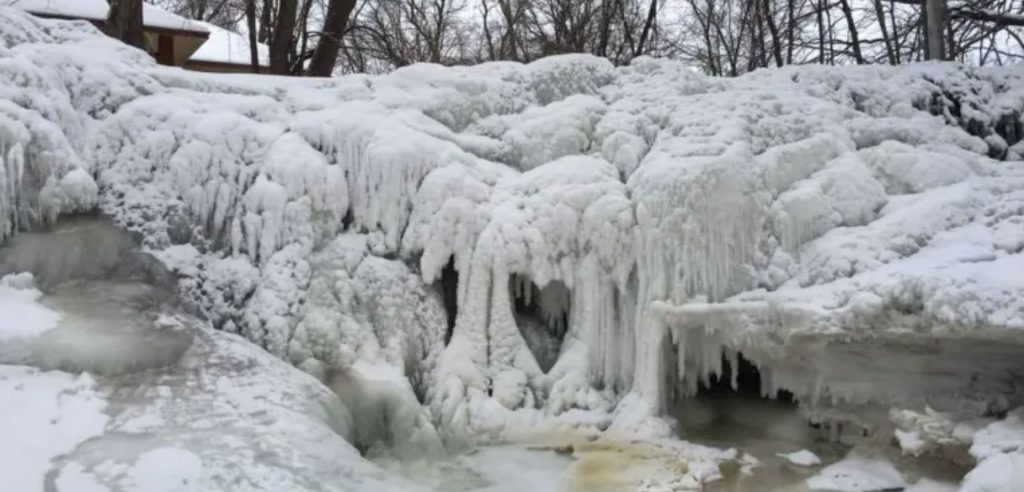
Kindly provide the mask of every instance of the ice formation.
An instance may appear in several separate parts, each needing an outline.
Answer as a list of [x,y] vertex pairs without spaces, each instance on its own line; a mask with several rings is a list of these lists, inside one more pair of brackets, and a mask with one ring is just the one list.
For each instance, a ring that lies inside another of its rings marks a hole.
[[[652,417],[743,358],[757,364],[766,397],[785,389],[823,421],[854,419],[862,405],[923,406],[969,415],[994,415],[1024,404],[1024,275],[1024,205],[1024,68],[973,69],[949,63],[902,67],[794,67],[727,79],[705,78],[678,62],[641,58],[622,68],[589,56],[550,57],[530,64],[496,63],[472,67],[410,66],[387,75],[311,80],[192,73],[156,65],[143,54],[102,37],[86,24],[42,20],[0,8],[0,240],[51,223],[60,215],[99,210],[133,233],[177,277],[182,301],[220,330],[238,335],[351,395],[348,436],[360,446],[373,447],[384,433],[428,452],[443,438],[497,437],[521,424],[575,419],[615,430],[664,430]],[[7,277],[0,303],[34,294],[16,277]],[[172,449],[154,459],[178,459]]]

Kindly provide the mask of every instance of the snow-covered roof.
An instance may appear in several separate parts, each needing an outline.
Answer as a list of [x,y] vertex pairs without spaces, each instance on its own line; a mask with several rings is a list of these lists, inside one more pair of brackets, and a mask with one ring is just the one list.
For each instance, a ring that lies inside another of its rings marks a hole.
[[[75,18],[98,21],[105,21],[109,7],[106,0],[0,0],[0,5],[18,8],[35,14]],[[208,32],[206,28],[197,21],[187,19],[150,4],[143,3],[143,22],[146,27],[199,32]]]
[[[251,64],[251,58],[249,41],[245,35],[232,32],[214,25],[198,21],[193,21],[206,29],[210,34],[206,42],[190,57],[190,61],[241,64],[247,65]],[[260,43],[257,47],[260,66],[269,66],[269,49],[267,45]]]

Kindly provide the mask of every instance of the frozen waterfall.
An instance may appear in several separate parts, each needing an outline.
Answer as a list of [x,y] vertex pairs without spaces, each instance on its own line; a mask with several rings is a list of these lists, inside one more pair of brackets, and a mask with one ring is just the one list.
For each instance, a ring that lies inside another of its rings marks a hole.
[[[471,67],[409,66],[386,75],[313,80],[193,73],[165,67],[79,23],[43,20],[0,7],[0,327],[0,390],[23,397],[21,380],[44,395],[71,395],[86,422],[43,462],[48,490],[85,490],[83,482],[121,491],[139,472],[181,462],[168,476],[207,490],[230,490],[243,480],[256,490],[445,490],[442,485],[405,480],[423,460],[440,459],[473,491],[482,468],[511,480],[522,473],[499,466],[510,456],[586,491],[610,484],[625,490],[693,490],[713,481],[736,480],[763,462],[723,440],[693,445],[694,423],[709,411],[761,424],[733,404],[760,405],[785,429],[819,429],[833,447],[898,440],[907,456],[931,453],[979,467],[963,483],[1020,470],[1019,410],[1024,404],[1024,144],[1014,124],[1024,112],[1024,68],[974,69],[953,64],[784,68],[724,80],[702,76],[675,61],[641,58],[622,68],[590,56],[559,56],[527,64],[495,63]],[[818,469],[825,479],[854,468],[890,473],[891,463],[856,456]],[[816,453],[792,448],[768,452],[771,466],[788,467]],[[961,480],[916,469],[889,482]],[[1018,437],[989,446],[994,428]],[[493,442],[512,446],[458,454]]]

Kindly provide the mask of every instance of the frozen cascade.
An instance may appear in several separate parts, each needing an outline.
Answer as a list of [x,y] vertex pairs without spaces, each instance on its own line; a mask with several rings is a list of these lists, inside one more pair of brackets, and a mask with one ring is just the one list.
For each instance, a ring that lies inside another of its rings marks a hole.
[[[931,405],[962,416],[997,415],[1024,404],[1019,353],[1024,342],[1024,282],[1007,272],[1024,270],[1024,181],[1018,143],[1005,140],[1006,120],[1024,110],[1024,71],[1019,67],[978,70],[947,63],[892,67],[792,67],[728,79],[706,78],[673,61],[642,58],[623,68],[589,56],[553,57],[525,65],[509,62],[451,69],[419,64],[386,75],[297,80],[192,73],[161,66],[79,24],[37,19],[0,8],[0,240],[49,225],[62,215],[98,210],[138,237],[147,252],[176,278],[176,299],[220,330],[241,336],[343,393],[366,396],[344,420],[370,433],[351,437],[362,450],[389,446],[429,453],[444,441],[499,439],[524,428],[577,427],[666,435],[659,416],[678,398],[696,395],[701,385],[739,363],[740,354],[759,368],[763,395],[789,390],[807,414],[824,421],[856,419],[863,408]],[[887,378],[859,369],[864,357],[885,354]],[[971,110],[955,117],[946,107],[954,104]]]

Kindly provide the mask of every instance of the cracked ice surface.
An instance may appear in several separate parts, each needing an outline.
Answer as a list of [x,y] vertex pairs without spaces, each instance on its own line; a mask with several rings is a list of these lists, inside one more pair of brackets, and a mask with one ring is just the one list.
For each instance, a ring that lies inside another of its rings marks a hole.
[[[661,433],[665,426],[649,419],[675,394],[693,394],[700,380],[720,371],[722,350],[735,360],[738,351],[763,368],[766,394],[785,387],[807,401],[910,403],[961,393],[986,412],[1023,405],[1020,348],[1024,342],[1024,275],[1024,223],[1023,68],[975,69],[950,64],[897,67],[792,67],[723,80],[705,77],[676,62],[641,58],[625,68],[583,55],[451,69],[419,64],[387,75],[315,80],[200,74],[163,67],[82,25],[37,19],[0,9],[0,238],[52,222],[60,215],[98,208],[132,232],[180,278],[181,297],[218,329],[237,334],[327,382],[373,388],[375,400],[415,423],[402,434],[430,449],[435,428],[448,437],[498,436],[522,427],[568,421]],[[568,322],[558,357],[545,373],[516,324],[512,278],[526,278],[540,289],[557,280],[569,290]],[[451,262],[458,274],[456,320],[447,345],[441,270]],[[848,371],[878,352],[887,357],[875,370],[892,378]],[[934,362],[949,359],[953,371],[936,371]]]

